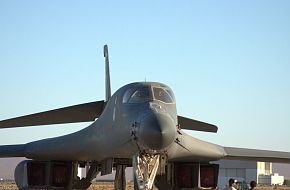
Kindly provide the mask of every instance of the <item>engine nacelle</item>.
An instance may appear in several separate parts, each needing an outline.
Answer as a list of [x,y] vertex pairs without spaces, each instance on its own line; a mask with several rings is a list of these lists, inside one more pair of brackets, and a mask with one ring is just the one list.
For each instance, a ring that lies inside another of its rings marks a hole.
[[166,174],[161,176],[157,176],[155,181],[155,185],[160,189],[177,189],[175,190],[191,188],[190,189],[198,188],[215,189],[217,186],[218,177],[219,165],[215,164],[195,163],[186,163],[172,162],[167,164],[166,170]]
[[57,190],[65,189],[69,189],[69,186],[72,179],[72,162],[50,161],[44,161],[24,160],[17,165],[15,171],[14,175],[16,184],[18,188],[22,190],[43,189],[59,189]]

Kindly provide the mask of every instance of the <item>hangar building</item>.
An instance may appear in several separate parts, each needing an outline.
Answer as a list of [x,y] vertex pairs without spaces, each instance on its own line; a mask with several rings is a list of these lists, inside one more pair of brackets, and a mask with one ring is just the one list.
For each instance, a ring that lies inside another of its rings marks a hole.
[[282,185],[284,181],[284,176],[280,176],[277,174],[273,174],[272,167],[272,163],[268,162],[263,162],[235,160],[220,160],[213,163],[219,164],[219,177],[218,184],[220,188],[227,184],[229,178],[234,178],[241,182],[245,182],[249,184],[252,180],[256,181],[259,184],[272,185],[277,184]]

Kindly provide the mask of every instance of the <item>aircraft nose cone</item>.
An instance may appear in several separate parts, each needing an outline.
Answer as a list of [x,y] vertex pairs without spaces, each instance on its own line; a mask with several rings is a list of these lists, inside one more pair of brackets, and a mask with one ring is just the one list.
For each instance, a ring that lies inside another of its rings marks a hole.
[[169,115],[157,113],[152,113],[145,116],[145,117],[141,122],[140,128],[139,131],[139,140],[144,147],[145,148],[147,148],[155,150],[161,150],[167,147],[173,142],[175,138],[176,128],[174,124],[173,120]]

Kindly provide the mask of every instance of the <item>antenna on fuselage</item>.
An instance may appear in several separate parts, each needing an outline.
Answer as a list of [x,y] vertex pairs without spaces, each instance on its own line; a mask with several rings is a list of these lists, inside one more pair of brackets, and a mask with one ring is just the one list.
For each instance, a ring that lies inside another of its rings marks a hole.
[[105,78],[106,94],[106,101],[108,101],[110,99],[111,95],[110,77],[109,64],[109,59],[108,46],[106,45],[104,45],[104,49],[105,65]]

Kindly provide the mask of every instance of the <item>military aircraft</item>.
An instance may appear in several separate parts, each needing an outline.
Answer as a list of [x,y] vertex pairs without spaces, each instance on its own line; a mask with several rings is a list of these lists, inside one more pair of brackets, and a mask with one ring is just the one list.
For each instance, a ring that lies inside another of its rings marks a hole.
[[[19,189],[87,189],[98,173],[102,175],[112,174],[112,169],[116,169],[115,182],[115,189],[126,189],[125,169],[128,165],[133,167],[135,189],[152,189],[154,183],[158,189],[176,189],[202,187],[213,188],[217,186],[218,166],[209,162],[221,159],[238,159],[289,163],[290,159],[290,153],[283,152],[224,147],[197,139],[186,134],[184,129],[208,132],[217,132],[218,128],[214,125],[177,115],[176,102],[173,91],[167,85],[156,82],[137,82],[125,85],[111,95],[108,48],[105,44],[104,49],[106,80],[106,96],[104,100],[81,104],[10,119],[0,121],[0,128],[22,127],[44,125],[92,121],[91,125],[77,132],[63,136],[35,141],[25,144],[0,146],[0,157],[25,157],[29,159],[19,163],[15,170],[15,180]],[[87,167],[86,177],[81,179],[77,177],[77,167]]]

